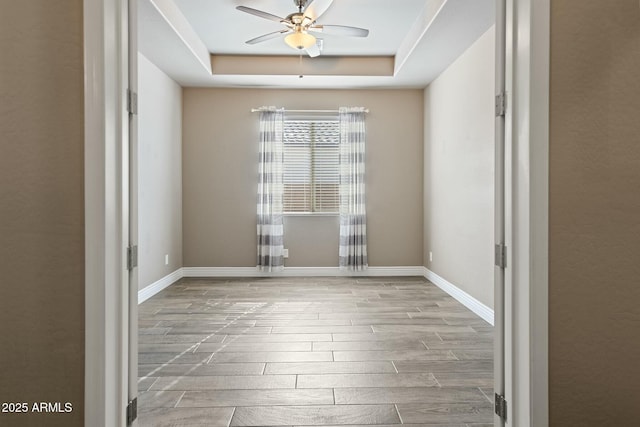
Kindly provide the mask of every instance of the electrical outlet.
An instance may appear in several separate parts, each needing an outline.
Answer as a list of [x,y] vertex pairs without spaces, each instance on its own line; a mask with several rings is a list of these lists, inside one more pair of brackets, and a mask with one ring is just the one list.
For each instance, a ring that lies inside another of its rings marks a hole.
[[289,253],[288,249],[283,249],[283,256],[284,258],[288,258],[289,257]]
[[165,265],[168,265],[169,263],[169,256],[167,253],[165,256]]
[[432,262],[433,260],[433,254],[430,250],[429,252],[429,262]]

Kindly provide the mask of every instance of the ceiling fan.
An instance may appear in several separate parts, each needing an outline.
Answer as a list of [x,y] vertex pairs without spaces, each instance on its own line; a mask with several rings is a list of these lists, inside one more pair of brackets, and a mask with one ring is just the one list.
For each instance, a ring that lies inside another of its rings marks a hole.
[[256,16],[283,24],[287,28],[267,34],[246,41],[247,44],[255,44],[285,35],[284,41],[294,49],[303,50],[311,57],[320,56],[320,49],[315,38],[322,33],[336,35],[356,37],[368,37],[369,30],[355,27],[339,25],[326,25],[318,24],[317,21],[320,17],[331,5],[334,0],[294,0],[294,4],[298,8],[298,12],[290,14],[284,18],[259,10],[243,6],[237,6],[236,9]]

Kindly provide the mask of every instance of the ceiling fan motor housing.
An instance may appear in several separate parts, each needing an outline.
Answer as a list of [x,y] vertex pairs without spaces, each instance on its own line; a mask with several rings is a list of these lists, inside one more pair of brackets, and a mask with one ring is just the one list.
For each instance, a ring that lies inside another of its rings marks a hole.
[[317,20],[332,4],[334,0],[294,0],[294,4],[299,10],[283,18],[270,13],[244,6],[237,6],[236,9],[284,25],[286,29],[265,34],[247,41],[246,44],[254,44],[266,41],[284,35],[284,43],[297,50],[306,50],[307,54],[312,58],[320,55],[321,46],[318,45],[318,40],[314,34],[321,33],[357,37],[367,37],[370,32],[366,29],[341,25],[316,25]]

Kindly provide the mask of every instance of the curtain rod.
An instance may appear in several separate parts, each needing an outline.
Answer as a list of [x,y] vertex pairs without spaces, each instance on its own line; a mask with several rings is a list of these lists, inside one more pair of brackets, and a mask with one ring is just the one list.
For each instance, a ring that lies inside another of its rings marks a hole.
[[[289,110],[285,109],[284,111],[286,112],[293,113],[337,113],[340,111],[338,110]],[[263,111],[263,109],[257,108],[252,108],[251,111],[252,113],[257,112]],[[362,110],[366,113],[369,113],[369,109]]]

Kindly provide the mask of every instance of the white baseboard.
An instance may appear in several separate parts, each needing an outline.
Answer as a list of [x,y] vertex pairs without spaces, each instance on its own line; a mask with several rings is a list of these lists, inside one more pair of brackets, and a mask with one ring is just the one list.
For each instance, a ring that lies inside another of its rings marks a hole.
[[470,295],[440,276],[424,267],[424,277],[440,288],[454,298],[473,312],[493,326],[494,324],[494,310],[479,301]]
[[424,276],[423,266],[393,266],[391,267],[370,267],[365,270],[352,272],[342,270],[338,267],[285,267],[284,270],[276,272],[262,272],[256,267],[183,267],[183,277],[302,277],[300,276],[313,277],[346,276]]
[[148,286],[138,291],[138,304],[140,304],[158,293],[177,281],[183,277],[183,268],[179,268],[173,272]]

